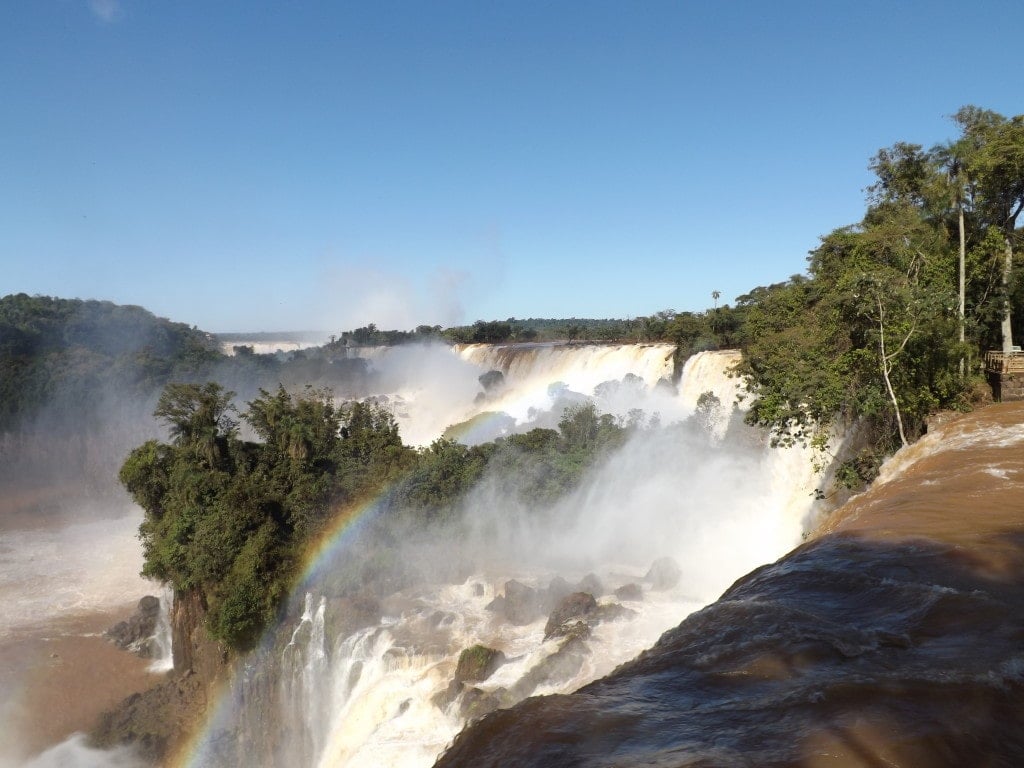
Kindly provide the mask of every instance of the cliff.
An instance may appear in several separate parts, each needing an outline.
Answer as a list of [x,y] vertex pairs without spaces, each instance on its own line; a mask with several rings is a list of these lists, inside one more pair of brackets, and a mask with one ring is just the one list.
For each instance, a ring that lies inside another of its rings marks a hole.
[[223,646],[209,638],[205,629],[206,605],[201,592],[196,590],[175,596],[171,618],[173,642],[174,666],[166,681],[142,693],[132,695],[113,710],[104,714],[90,736],[94,744],[105,748],[120,744],[133,745],[143,759],[154,764],[167,764],[184,745],[191,734],[203,726],[210,704],[216,702],[220,691],[230,678],[230,656]]

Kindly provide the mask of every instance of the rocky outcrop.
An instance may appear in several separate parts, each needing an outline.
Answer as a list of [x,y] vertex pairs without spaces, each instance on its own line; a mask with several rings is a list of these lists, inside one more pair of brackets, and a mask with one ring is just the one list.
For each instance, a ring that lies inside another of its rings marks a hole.
[[618,599],[628,601],[643,601],[643,591],[641,585],[634,583],[628,583],[617,588],[614,593]]
[[491,710],[481,703],[483,692],[476,688],[470,688],[467,692],[465,683],[484,681],[506,662],[505,654],[501,651],[478,644],[462,650],[452,681],[446,689],[434,697],[434,705],[444,709],[461,694],[466,693],[462,705],[463,711],[468,707],[484,708],[486,712]]
[[207,604],[204,595],[198,589],[175,595],[171,616],[172,640],[175,673],[181,675],[191,672],[195,673],[203,680],[213,680],[221,676],[226,668],[229,657],[226,647],[211,638],[206,629]]
[[497,669],[506,662],[506,658],[503,652],[479,644],[463,650],[460,655],[457,665],[454,680],[459,683],[469,681],[484,681]]
[[154,596],[145,596],[139,602],[136,612],[128,619],[119,623],[107,630],[105,636],[120,648],[131,651],[143,658],[152,658],[156,651],[152,640],[156,630],[160,609],[160,600]]
[[505,583],[504,594],[491,601],[486,608],[513,625],[522,626],[537,620],[543,615],[545,608],[545,602],[543,593],[516,580],[511,580]]
[[555,636],[567,636],[580,619],[585,619],[597,611],[597,603],[593,595],[585,592],[575,592],[564,598],[550,615],[546,624],[544,638],[548,639]]
[[93,746],[106,749],[119,745],[131,745],[142,759],[150,763],[160,763],[173,750],[173,746],[181,741],[183,735],[192,731],[200,725],[207,701],[207,687],[196,674],[173,678],[145,692],[132,695],[111,711],[103,714],[90,735]]
[[682,573],[679,564],[673,559],[669,557],[662,557],[654,562],[643,579],[651,584],[651,589],[660,591],[672,589],[679,583]]
[[536,621],[557,608],[567,597],[575,593],[588,593],[592,598],[604,594],[605,589],[599,578],[594,574],[589,574],[573,585],[561,576],[554,577],[546,588],[536,589],[515,580],[506,581],[503,595],[499,595],[486,606],[487,610],[494,612],[497,617],[518,626],[523,626]]
[[500,392],[505,386],[505,378],[503,373],[499,370],[493,369],[477,377],[486,394],[494,394]]
[[[156,763],[162,762],[184,744],[189,734],[200,727],[205,717],[208,702],[216,700],[217,693],[229,675],[229,654],[221,644],[209,638],[205,627],[206,604],[201,592],[194,590],[175,595],[171,616],[174,663],[172,671],[164,682],[142,693],[132,695],[111,711],[104,714],[89,736],[93,744],[105,748],[122,745],[132,745],[146,761]],[[147,611],[152,611],[152,599],[144,599]]]

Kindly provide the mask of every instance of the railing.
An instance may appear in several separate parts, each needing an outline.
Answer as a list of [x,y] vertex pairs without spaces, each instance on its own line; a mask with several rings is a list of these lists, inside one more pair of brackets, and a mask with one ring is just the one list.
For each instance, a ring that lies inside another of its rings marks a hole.
[[988,351],[985,355],[985,368],[987,372],[1007,374],[1014,373],[1024,373],[1024,356],[1019,347],[1015,347],[1013,352],[1008,355],[1000,351]]

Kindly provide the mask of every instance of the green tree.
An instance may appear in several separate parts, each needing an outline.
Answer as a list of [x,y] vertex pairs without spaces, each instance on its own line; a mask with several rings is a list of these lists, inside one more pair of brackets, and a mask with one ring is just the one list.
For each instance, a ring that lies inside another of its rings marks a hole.
[[978,204],[985,225],[997,228],[1003,236],[1004,258],[1002,278],[1003,298],[1001,329],[1004,354],[1010,354],[1013,346],[1012,312],[1010,294],[1017,221],[1024,207],[1024,114],[1008,119],[992,111],[967,106],[958,111],[954,118],[962,128],[964,144],[973,148],[965,163],[966,171],[976,180]]

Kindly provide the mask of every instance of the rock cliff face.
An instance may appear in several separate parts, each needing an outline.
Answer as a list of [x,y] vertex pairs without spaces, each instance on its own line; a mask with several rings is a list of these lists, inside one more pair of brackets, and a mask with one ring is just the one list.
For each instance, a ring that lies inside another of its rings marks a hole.
[[208,637],[205,629],[206,605],[201,591],[195,590],[175,596],[171,617],[174,665],[166,680],[145,692],[132,695],[113,710],[104,714],[90,736],[95,745],[106,748],[121,745],[133,745],[143,759],[158,765],[165,764],[193,731],[202,726],[209,702],[215,701],[217,693],[229,677],[230,656],[222,646]]
[[179,676],[195,674],[202,680],[211,681],[222,677],[229,659],[226,649],[208,636],[205,627],[207,607],[203,594],[197,589],[175,597],[171,618],[175,674]]

